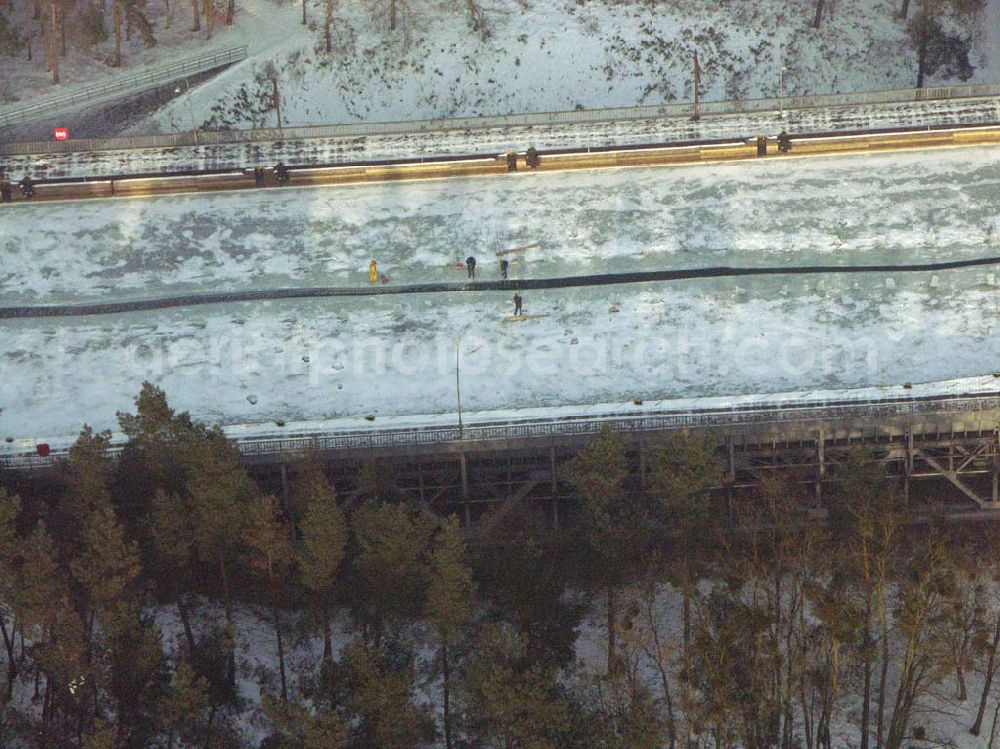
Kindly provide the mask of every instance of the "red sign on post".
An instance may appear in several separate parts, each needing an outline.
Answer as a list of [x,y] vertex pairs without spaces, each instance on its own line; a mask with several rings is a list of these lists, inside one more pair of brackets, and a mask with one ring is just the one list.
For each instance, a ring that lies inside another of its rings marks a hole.
[[69,140],[69,132],[68,128],[64,127],[54,127],[53,132],[54,138],[59,141]]

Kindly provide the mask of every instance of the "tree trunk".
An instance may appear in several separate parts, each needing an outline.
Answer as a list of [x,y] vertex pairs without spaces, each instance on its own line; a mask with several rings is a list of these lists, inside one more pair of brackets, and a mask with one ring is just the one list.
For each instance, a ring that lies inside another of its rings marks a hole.
[[59,12],[59,18],[60,56],[65,57],[66,55],[66,11],[64,9]]
[[812,27],[818,29],[820,28],[821,21],[823,9],[825,4],[825,0],[816,0],[816,9],[814,19],[812,23]]
[[648,603],[647,615],[650,629],[652,634],[656,655],[655,661],[659,672],[664,699],[667,710],[667,727],[669,743],[669,749],[675,749],[677,736],[676,723],[671,691],[667,672],[664,663],[664,657],[657,628],[654,619],[652,611],[653,602]]
[[211,707],[206,727],[205,742],[204,749],[210,749],[212,743],[213,723],[215,715],[217,711],[217,705],[213,704]]
[[886,614],[881,572],[879,581],[876,587],[876,604],[878,608],[880,627],[882,659],[877,699],[876,732],[876,738],[875,749],[883,749],[884,710],[888,676],[889,657],[889,647]]
[[899,19],[904,20],[908,17],[908,11],[910,4],[910,0],[902,0],[902,4],[898,16]]
[[608,586],[606,590],[607,602],[607,646],[608,650],[607,667],[608,676],[612,676],[615,672],[616,654],[616,607],[615,592],[613,586]]
[[280,613],[277,605],[272,602],[272,607],[279,659],[279,669],[281,685],[281,696],[282,700],[287,702],[288,696],[283,641],[281,630]]
[[985,710],[993,679],[995,674],[995,658],[1000,640],[1000,612],[995,616],[994,635],[989,648],[988,660],[984,684],[982,691],[976,719],[973,725],[970,729],[970,733],[975,736],[978,736],[981,730]]
[[188,643],[190,656],[194,655],[197,647],[190,621],[190,616],[184,601],[184,593],[180,591],[177,595],[177,606],[180,618],[181,619],[186,639]]
[[307,19],[306,0],[302,0],[302,16],[301,25],[307,25]]
[[926,62],[928,47],[928,34],[922,31],[918,49],[918,71],[916,89],[923,89],[926,70]]
[[223,583],[225,606],[227,622],[232,640],[230,644],[230,649],[227,668],[227,680],[229,684],[235,684],[235,630],[233,610],[228,578],[224,557],[221,553],[218,558],[221,578]]
[[869,749],[870,721],[871,681],[872,674],[870,648],[871,642],[871,593],[869,588],[866,598],[863,633],[865,648],[865,653],[863,667],[863,684],[861,726],[860,749]]
[[114,0],[113,15],[113,22],[115,29],[115,58],[114,67],[121,67],[121,9],[119,0]]
[[203,4],[205,17],[205,22],[207,37],[207,39],[211,39],[214,25],[214,0],[203,0]]
[[280,96],[278,86],[277,78],[271,78],[273,91],[272,92],[273,103],[276,113],[276,125],[278,130],[282,130],[282,125],[280,103]]
[[126,10],[124,14],[125,18],[125,38],[126,42],[131,41],[132,25],[132,14]]
[[9,634],[4,617],[0,613],[0,629],[2,633],[4,644],[8,659],[7,670],[7,686],[5,703],[9,702],[12,697],[13,686],[18,674],[17,667],[17,663],[14,651],[14,635],[13,626]]
[[324,664],[329,665],[332,661],[332,644],[331,621],[330,613],[328,608],[324,607],[323,620],[324,643],[323,660]]
[[390,30],[393,31],[396,29],[397,17],[397,0],[390,0]]
[[1000,715],[1000,700],[998,700],[995,707],[987,749],[993,749],[998,719]]
[[327,53],[331,53],[332,49],[331,29],[333,14],[333,0],[325,0],[325,8],[326,10],[324,28],[325,48]]
[[52,82],[54,86],[60,84],[59,67],[58,36],[58,10],[55,2],[50,2],[50,36],[49,40],[50,62],[52,73]]
[[232,25],[234,17],[234,4],[235,0],[228,0],[227,4],[226,19],[225,21],[226,25]]
[[201,15],[198,0],[191,0],[193,15],[193,23],[192,32],[199,32],[201,28],[201,21],[200,17]]
[[447,641],[443,639],[442,644],[443,697],[443,718],[446,749],[452,749],[451,723],[450,714],[450,667]]

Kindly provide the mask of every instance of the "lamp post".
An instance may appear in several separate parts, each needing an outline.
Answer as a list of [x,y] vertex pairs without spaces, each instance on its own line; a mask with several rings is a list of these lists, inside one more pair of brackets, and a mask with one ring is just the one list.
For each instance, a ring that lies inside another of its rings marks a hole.
[[779,118],[784,118],[785,115],[783,107],[784,89],[783,82],[783,78],[786,68],[783,62],[783,56],[779,58],[779,80],[778,85],[779,107]]
[[[193,111],[193,104],[191,98],[191,93],[188,79],[185,75],[184,79],[185,87],[184,91],[186,95],[192,134],[194,139],[195,145],[199,145],[199,139]],[[173,91],[177,94],[180,94],[182,90],[178,84]]]
[[455,371],[456,393],[458,423],[459,437],[462,438],[463,429],[460,388],[460,347],[461,337],[456,335],[455,342]]

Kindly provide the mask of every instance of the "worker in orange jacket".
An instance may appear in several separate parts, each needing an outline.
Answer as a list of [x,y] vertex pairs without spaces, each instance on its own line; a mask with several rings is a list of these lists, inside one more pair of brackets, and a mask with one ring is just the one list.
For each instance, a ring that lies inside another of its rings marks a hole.
[[371,283],[375,284],[378,280],[377,263],[375,259],[372,259],[369,266],[369,279]]

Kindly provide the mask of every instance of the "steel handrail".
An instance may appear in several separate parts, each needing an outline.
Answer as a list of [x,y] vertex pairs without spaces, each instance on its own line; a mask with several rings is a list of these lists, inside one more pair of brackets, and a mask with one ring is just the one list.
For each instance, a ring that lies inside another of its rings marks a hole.
[[[683,428],[717,428],[798,422],[835,418],[862,417],[883,419],[887,417],[949,412],[959,413],[1000,409],[1000,392],[979,395],[936,396],[831,402],[827,401],[780,402],[721,409],[629,414],[623,411],[587,417],[543,418],[479,424],[415,427],[367,431],[351,430],[285,435],[278,433],[233,438],[241,454],[247,457],[297,453],[310,449],[331,450],[360,450],[461,442],[469,445],[479,442],[585,436],[595,434],[606,426],[615,431],[628,432],[660,431]],[[47,465],[66,457],[67,449],[54,449],[44,458],[35,454],[0,454],[0,466],[12,469],[29,468]],[[108,453],[119,456],[125,445],[115,442]]]
[[0,125],[8,125],[22,121],[33,114],[40,114],[51,110],[72,106],[79,102],[91,103],[108,95],[121,93],[171,81],[183,76],[196,74],[229,63],[245,59],[247,55],[247,45],[226,49],[120,77],[73,92],[48,97],[23,105],[0,108]]

